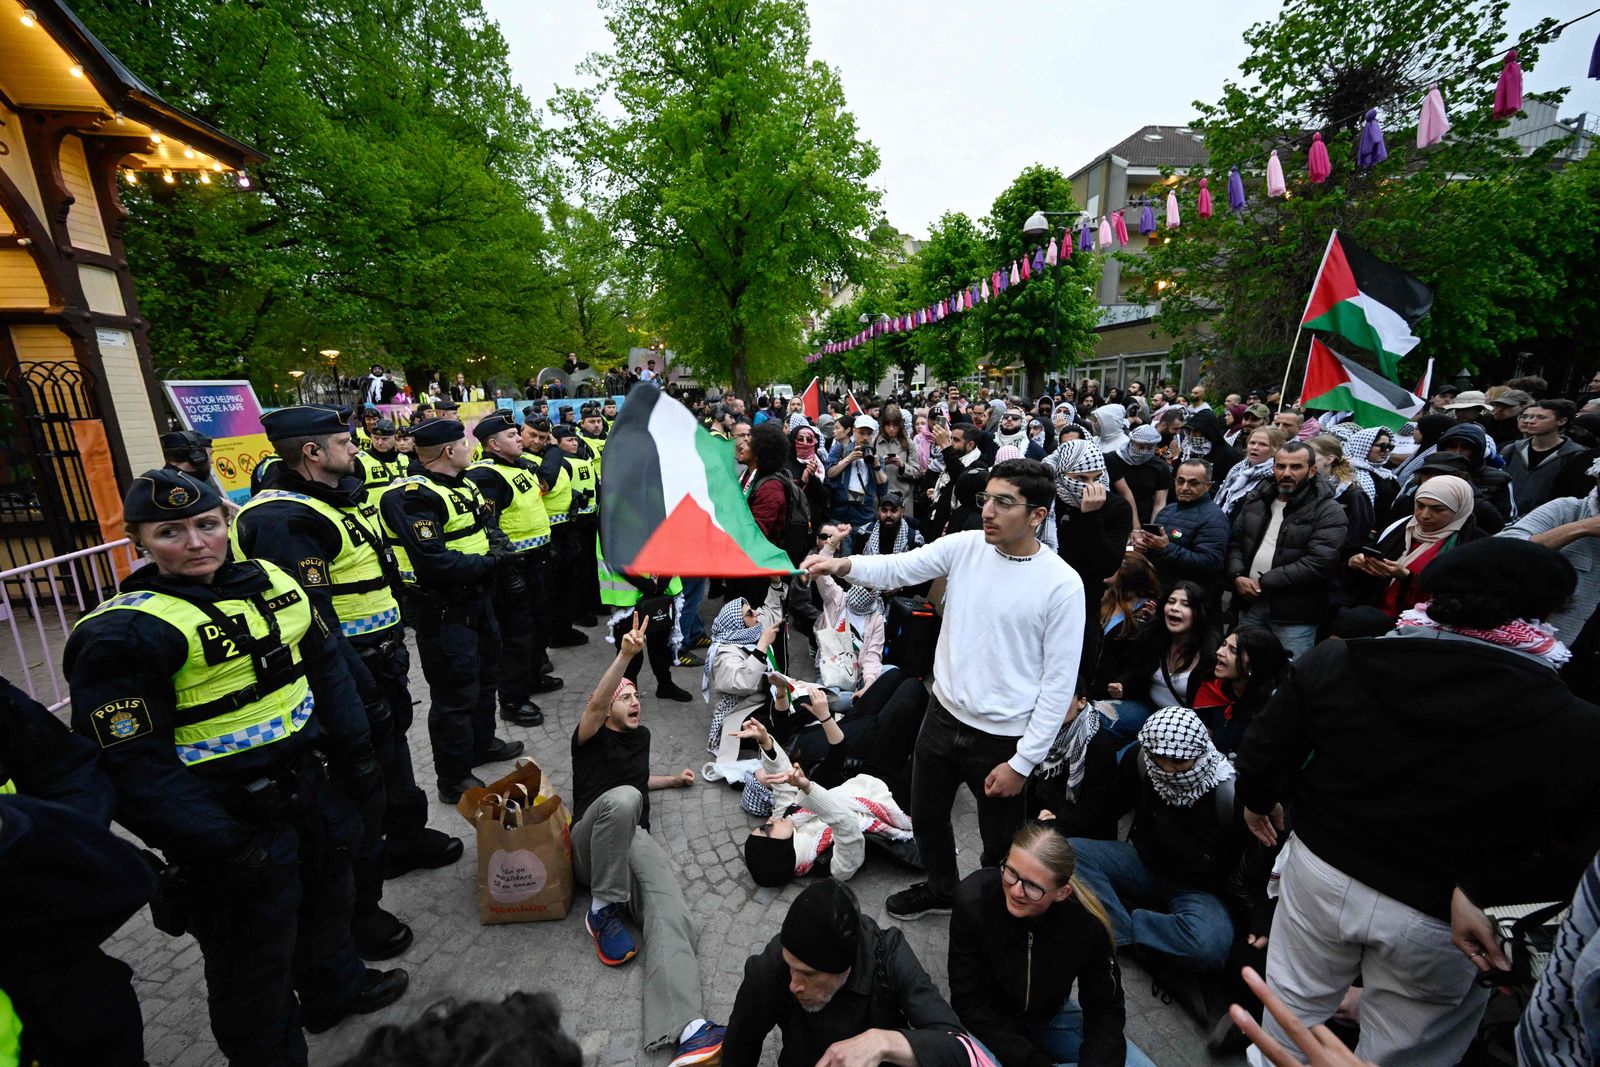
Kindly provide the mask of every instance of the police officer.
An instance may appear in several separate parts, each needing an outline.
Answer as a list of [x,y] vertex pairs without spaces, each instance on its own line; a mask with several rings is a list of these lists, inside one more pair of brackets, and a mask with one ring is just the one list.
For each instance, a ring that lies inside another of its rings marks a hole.
[[379,817],[381,830],[355,861],[356,902],[351,930],[364,959],[390,959],[410,946],[413,931],[379,906],[385,873],[444,866],[455,862],[464,851],[460,840],[426,827],[427,800],[415,782],[408,737],[413,712],[408,680],[410,666],[395,593],[398,578],[373,499],[354,471],[357,453],[350,432],[333,411],[318,405],[282,408],[262,416],[263,429],[283,460],[275,488],[256,494],[236,518],[233,531],[237,557],[268,560],[295,577],[341,644],[366,710],[376,756],[384,774],[386,801]]
[[521,431],[508,411],[499,410],[480,419],[473,430],[486,456],[466,471],[493,509],[499,526],[516,555],[505,577],[496,583],[493,606],[500,627],[503,649],[498,674],[501,719],[523,726],[540,726],[545,717],[531,695],[559,690],[564,682],[544,671],[546,637],[544,578],[549,556],[550,528],[535,469],[523,458]]
[[602,417],[605,429],[608,434],[617,419],[618,409],[615,398],[608,396],[602,403]]
[[599,530],[598,513],[599,500],[598,463],[574,426],[563,423],[554,428],[554,436],[571,472],[572,492],[569,535],[573,544],[574,581],[569,591],[572,602],[571,610],[577,625],[586,627],[599,624],[598,613],[601,609],[595,546]]
[[540,486],[551,529],[552,561],[548,574],[546,605],[550,631],[548,646],[552,648],[573,647],[588,643],[588,636],[575,628],[576,569],[581,566],[583,554],[576,542],[576,531],[571,521],[573,506],[573,468],[567,452],[555,443],[553,429],[547,418],[524,418],[524,447],[537,457]]
[[[676,577],[659,579],[652,576],[633,576],[609,569],[598,544],[596,550],[601,601],[611,610],[612,639],[620,649],[622,636],[633,628],[635,613],[649,617],[649,626],[646,637],[646,650],[657,681],[657,697],[682,702],[692,701],[692,694],[675,683],[671,675],[674,658],[671,648],[671,636],[674,630],[676,600],[683,590],[682,580]],[[624,670],[628,680],[637,682],[643,657],[635,656]]]
[[212,472],[213,440],[199,431],[186,430],[169,432],[160,435],[159,442],[163,455],[165,469],[182,471],[190,474],[202,481],[210,481]]
[[515,758],[525,749],[523,743],[495,738],[495,705],[501,637],[490,599],[496,571],[515,557],[475,484],[464,477],[471,451],[461,422],[438,417],[414,427],[412,435],[423,473],[392,484],[380,498],[380,514],[405,584],[405,616],[414,629],[431,700],[429,723],[439,798],[454,805],[467,789],[484,784],[471,773],[474,766]]
[[600,406],[596,403],[585,404],[579,427],[579,437],[592,455],[594,469],[597,485],[600,480],[600,472],[608,429],[608,425],[602,416]]
[[405,970],[364,970],[349,930],[353,888],[349,857],[362,838],[356,806],[384,788],[366,717],[340,651],[298,583],[270,562],[229,562],[228,525],[216,490],[182,472],[154,470],[135,478],[123,504],[130,535],[151,559],[122,582],[118,593],[80,620],[64,651],[74,730],[94,742],[118,795],[118,821],[165,855],[163,930],[193,932],[203,953],[213,1034],[232,1065],[307,1063],[302,1026],[319,1033],[351,1014],[371,1012],[398,1000],[409,982]]
[[396,426],[391,420],[383,419],[374,423],[371,428],[371,445],[357,453],[358,471],[374,498],[378,492],[396,479],[407,476],[409,463],[408,457],[399,450]]
[[365,404],[361,406],[361,425],[353,430],[352,437],[359,449],[370,450],[373,446],[373,435],[375,427],[381,417],[375,405]]

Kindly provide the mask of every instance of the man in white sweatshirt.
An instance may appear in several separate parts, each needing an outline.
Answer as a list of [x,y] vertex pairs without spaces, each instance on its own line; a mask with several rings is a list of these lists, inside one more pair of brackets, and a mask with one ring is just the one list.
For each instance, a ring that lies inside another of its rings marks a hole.
[[1024,815],[1023,786],[1056,737],[1074,693],[1085,621],[1085,592],[1076,573],[1037,539],[1036,531],[1047,516],[1055,481],[1043,463],[1022,459],[995,464],[980,499],[983,530],[950,534],[914,551],[874,557],[808,558],[800,566],[809,573],[842,576],[871,588],[899,588],[947,576],[943,626],[936,646],[931,705],[916,743],[910,812],[927,879],[887,898],[888,914],[903,920],[949,911],[958,878],[951,813],[957,787],[964,782],[976,798],[985,867],[1000,864]]

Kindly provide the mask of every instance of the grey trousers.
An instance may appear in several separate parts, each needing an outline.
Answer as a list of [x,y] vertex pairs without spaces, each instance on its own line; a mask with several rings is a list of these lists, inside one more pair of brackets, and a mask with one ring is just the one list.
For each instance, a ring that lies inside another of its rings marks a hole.
[[598,797],[571,830],[575,875],[598,898],[623,904],[644,933],[641,954],[644,966],[643,1029],[646,1050],[675,1046],[685,1025],[704,1016],[699,967],[695,952],[695,935],[688,907],[667,853],[639,824],[642,795],[632,786],[617,786]]
[[[1265,978],[1268,985],[1308,1027],[1327,1022],[1358,975],[1364,984],[1359,1010],[1361,1037],[1355,1055],[1385,1067],[1430,1067],[1458,1062],[1475,1034],[1487,1002],[1488,990],[1475,984],[1476,968],[1452,943],[1450,925],[1370,888],[1315,856],[1299,839],[1291,837],[1280,883],[1280,900],[1271,929]],[[1299,1056],[1294,1044],[1268,1014],[1263,1029]],[[1249,1061],[1259,1067],[1264,1061],[1253,1047]]]

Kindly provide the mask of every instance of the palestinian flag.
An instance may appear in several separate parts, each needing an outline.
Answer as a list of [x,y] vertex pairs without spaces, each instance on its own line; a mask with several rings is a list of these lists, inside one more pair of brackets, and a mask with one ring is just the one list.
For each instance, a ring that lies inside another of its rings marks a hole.
[[754,520],[738,480],[732,446],[701,428],[687,408],[660,390],[642,383],[631,390],[608,436],[602,467],[605,500],[601,509],[601,538],[606,564],[625,573],[699,577],[748,577],[792,574],[794,569],[785,550],[769,542]]
[[818,377],[814,377],[801,395],[803,406],[803,411],[807,418],[814,422],[820,417],[821,411],[820,384]]
[[853,415],[858,415],[862,413],[863,409],[851,392],[847,392],[846,397],[846,414]]
[[1374,354],[1385,377],[1397,382],[1399,360],[1421,342],[1414,332],[1415,325],[1431,310],[1434,292],[1417,279],[1367,252],[1335,230],[1331,235],[1302,318],[1303,328],[1325,331]]
[[1421,412],[1425,405],[1423,399],[1386,380],[1371,370],[1339,355],[1313,337],[1300,406],[1332,411],[1353,411],[1353,421],[1363,427],[1387,426],[1398,431]]

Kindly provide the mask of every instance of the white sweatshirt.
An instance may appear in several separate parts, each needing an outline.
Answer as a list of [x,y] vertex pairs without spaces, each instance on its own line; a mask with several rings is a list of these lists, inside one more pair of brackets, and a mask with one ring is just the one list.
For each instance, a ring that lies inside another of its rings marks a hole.
[[1043,545],[1032,557],[1008,557],[986,542],[982,530],[948,534],[923,547],[900,554],[852,557],[848,579],[875,588],[900,588],[947,575],[942,627],[935,652],[932,692],[957,720],[988,734],[1019,737],[1016,754],[1007,762],[1024,777],[1043,759],[1064,720],[1076,686],[1085,622],[1085,593],[1076,571]]

